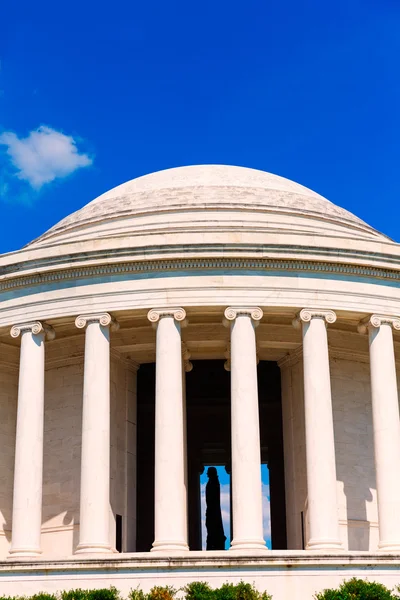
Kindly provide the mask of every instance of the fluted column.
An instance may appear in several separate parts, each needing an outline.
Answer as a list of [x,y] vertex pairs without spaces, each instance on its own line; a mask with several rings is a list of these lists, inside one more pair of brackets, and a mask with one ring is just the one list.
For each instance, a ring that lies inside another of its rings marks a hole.
[[43,451],[44,407],[45,338],[51,339],[55,338],[53,329],[39,321],[15,325],[11,330],[11,336],[15,338],[21,336],[21,342],[18,399],[15,458],[13,508],[12,523],[12,542],[10,552],[10,558],[39,556],[41,552],[40,544],[42,509]]
[[187,529],[187,497],[185,483],[184,405],[183,400],[181,326],[184,322],[186,314],[182,308],[169,308],[167,309],[153,309],[148,312],[148,319],[156,326],[156,400],[155,433],[155,538],[152,551],[160,551],[171,552],[188,550]]
[[379,527],[379,550],[390,552],[400,552],[400,423],[396,372],[393,337],[393,329],[400,330],[400,317],[393,317],[374,314],[362,322],[358,328],[361,333],[369,332],[370,367],[374,441]]
[[80,506],[80,525],[79,544],[76,552],[80,554],[107,553],[111,552],[109,527],[110,507],[110,328],[118,328],[117,324],[107,312],[102,314],[82,315],[76,318],[76,326],[81,329],[86,328],[85,341],[83,407],[82,424],[81,481]]
[[262,309],[255,307],[230,307],[225,310],[225,324],[229,324],[231,331],[230,354],[231,388],[232,472],[232,493],[233,525],[234,538],[231,544],[231,550],[254,550],[266,548],[263,533],[260,435],[257,375],[257,364],[255,327],[263,315]]
[[309,537],[306,549],[319,551],[341,549],[339,530],[337,502],[335,451],[331,391],[327,331],[327,323],[335,323],[337,314],[329,310],[302,309],[293,324],[297,327],[302,326],[303,346],[304,393],[308,505]]

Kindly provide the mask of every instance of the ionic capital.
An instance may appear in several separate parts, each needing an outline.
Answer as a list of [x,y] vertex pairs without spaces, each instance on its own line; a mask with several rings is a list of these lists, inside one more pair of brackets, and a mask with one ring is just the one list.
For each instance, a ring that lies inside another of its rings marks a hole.
[[311,309],[306,308],[300,311],[296,317],[292,322],[293,326],[297,329],[299,329],[302,323],[309,323],[312,319],[316,318],[323,319],[326,324],[334,324],[337,318],[335,312],[331,310]]
[[168,317],[172,317],[176,321],[180,323],[181,327],[187,326],[186,311],[182,308],[156,308],[150,310],[147,315],[148,320],[152,323],[153,327],[157,327],[157,324],[161,318]]
[[369,328],[378,328],[384,324],[390,325],[394,330],[400,330],[400,317],[383,315],[376,314],[372,314],[364,319],[358,324],[357,329],[359,333],[363,334],[367,333]]
[[255,327],[263,317],[263,311],[258,307],[227,307],[224,312],[224,317],[223,324],[228,327],[238,316],[243,315],[250,317]]
[[84,329],[90,323],[98,323],[103,327],[110,327],[111,331],[115,331],[119,329],[119,325],[117,321],[108,313],[99,313],[95,314],[90,314],[80,315],[76,318],[75,323],[76,327],[80,329]]
[[55,337],[55,333],[54,329],[50,326],[46,324],[39,321],[34,321],[15,325],[11,328],[10,333],[11,337],[17,338],[23,333],[29,331],[34,335],[44,334],[45,338],[52,341]]

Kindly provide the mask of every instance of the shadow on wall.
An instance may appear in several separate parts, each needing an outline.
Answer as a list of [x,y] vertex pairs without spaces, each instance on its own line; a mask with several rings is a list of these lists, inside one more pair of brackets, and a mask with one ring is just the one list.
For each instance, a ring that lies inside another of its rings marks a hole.
[[371,530],[371,521],[377,521],[377,517],[371,517],[372,507],[368,511],[368,504],[375,500],[371,490],[376,490],[373,441],[372,414],[369,375],[369,364],[352,362],[351,373],[348,377],[342,375],[347,373],[343,366],[343,361],[333,361],[332,368],[332,388],[336,457],[337,479],[343,482],[343,492],[346,499],[346,506],[348,547],[349,551],[363,551],[374,550],[375,543]]
[[[42,537],[43,550],[46,551],[46,537],[61,527],[67,527],[70,533],[66,533],[65,542],[60,543],[60,553],[73,552],[78,544],[79,502],[80,486],[76,484],[80,480],[83,374],[83,364],[76,364],[50,370],[46,372],[43,472],[43,486]],[[68,547],[61,548],[65,543]]]

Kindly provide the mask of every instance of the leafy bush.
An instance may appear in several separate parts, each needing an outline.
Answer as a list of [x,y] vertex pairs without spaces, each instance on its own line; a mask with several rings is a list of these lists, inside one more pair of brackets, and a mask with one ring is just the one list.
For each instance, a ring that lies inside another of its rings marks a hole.
[[[263,593],[258,592],[253,585],[242,581],[237,584],[225,583],[219,588],[213,590],[207,582],[193,582],[188,584],[179,591],[170,586],[155,586],[147,593],[138,587],[130,590],[128,600],[176,600],[175,596],[178,592],[182,592],[183,600],[270,600],[273,598],[265,592]],[[56,595],[44,593],[40,593],[30,597],[21,598],[0,596],[0,600],[122,600],[119,591],[114,587],[95,590],[86,590],[78,588],[74,590],[63,591]]]
[[[213,595],[213,591],[207,582],[191,582],[184,587],[183,590],[185,594],[185,600],[210,600]],[[143,600],[138,598],[136,598],[131,600]]]
[[[110,588],[106,588],[94,590],[83,590],[79,588],[74,590],[66,591],[61,592],[60,596],[62,600],[120,600],[120,595],[118,591],[115,587],[111,586]],[[35,600],[50,600],[50,596],[49,598],[36,598]],[[35,597],[33,597],[29,600],[34,600]],[[51,600],[56,600],[53,596]]]
[[147,596],[147,600],[173,600],[173,599],[177,592],[174,587],[166,586],[156,586],[152,588]]
[[128,598],[130,600],[147,600],[147,595],[138,587],[134,589],[131,589]]
[[396,595],[383,585],[375,582],[370,582],[363,580],[354,578],[346,582],[342,583],[338,589],[327,589],[320,593],[315,595],[315,600],[400,600],[400,596]]
[[[185,600],[269,600],[272,598],[266,593],[261,593],[257,591],[253,585],[242,581],[237,584],[225,583],[219,588],[213,589],[205,582],[193,582],[187,585],[183,590],[185,593]],[[137,600],[141,599],[133,599]]]

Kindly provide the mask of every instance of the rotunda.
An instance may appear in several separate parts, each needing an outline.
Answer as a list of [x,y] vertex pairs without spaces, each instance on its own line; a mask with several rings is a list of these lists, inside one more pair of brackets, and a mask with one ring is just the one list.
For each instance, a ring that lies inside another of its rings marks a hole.
[[[9,594],[68,587],[75,580],[100,584],[107,568],[108,580],[128,588],[162,577],[180,585],[197,577],[218,579],[245,578],[278,593],[290,578],[294,583],[292,598],[305,599],[323,571],[324,583],[366,571],[386,582],[395,583],[400,559],[400,427],[397,382],[400,326],[400,246],[349,212],[303,186],[279,176],[243,167],[207,165],[175,168],[140,177],[112,189],[69,216],[21,250],[0,256],[0,408],[1,412],[0,505],[0,574],[6,578]],[[206,465],[222,465],[230,475],[231,509],[230,551],[202,551],[200,496],[200,474]],[[269,465],[271,549],[267,549],[263,527],[261,464]]]

